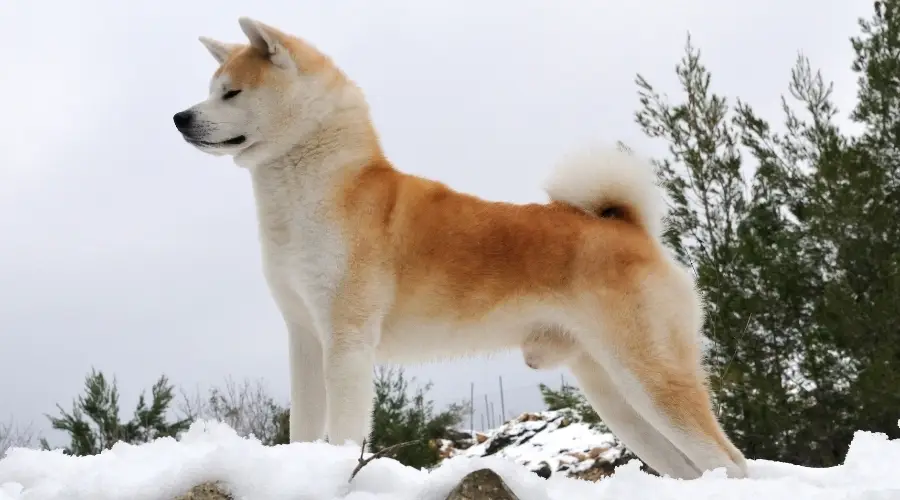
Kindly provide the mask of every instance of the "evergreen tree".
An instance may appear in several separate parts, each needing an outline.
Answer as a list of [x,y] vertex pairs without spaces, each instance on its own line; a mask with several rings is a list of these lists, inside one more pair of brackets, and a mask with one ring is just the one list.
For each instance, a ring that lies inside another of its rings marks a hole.
[[[844,425],[899,436],[896,410],[900,404],[900,331],[897,327],[897,313],[900,302],[900,136],[900,0],[874,1],[872,18],[859,21],[861,35],[850,39],[855,53],[852,69],[858,76],[858,101],[850,117],[863,128],[862,135],[845,141],[846,145],[816,172],[811,187],[816,222],[813,226],[814,236],[831,250],[824,264],[829,280],[816,308],[817,320],[834,338],[838,355],[843,358],[845,376],[838,387],[842,394],[840,412],[834,417]],[[835,439],[840,444],[848,442],[852,435],[848,428]]]
[[599,417],[584,395],[577,387],[564,383],[561,386],[559,390],[555,390],[542,383],[538,385],[543,400],[548,410],[554,411],[568,409],[573,410],[581,416],[583,421],[589,424],[597,424],[601,422]]
[[714,341],[709,357],[713,390],[726,429],[748,456],[824,466],[840,463],[856,428],[897,434],[896,409],[900,404],[900,331],[896,327],[896,304],[900,303],[900,173],[900,80],[900,23],[897,16],[900,0],[875,1],[875,16],[860,23],[862,35],[851,39],[856,55],[853,67],[859,76],[859,101],[851,116],[866,129],[861,137],[848,137],[836,126],[830,87],[801,54],[791,74],[790,99],[783,99],[785,132],[777,133],[743,101],[729,109],[724,98],[709,91],[710,76],[691,44],[676,69],[685,97],[673,105],[638,75],[641,108],[635,116],[646,134],[667,141],[670,154],[657,164],[672,206],[666,241],[679,258],[693,267],[707,300],[708,316],[704,334]]
[[[825,466],[840,463],[857,428],[898,435],[896,409],[900,404],[900,373],[900,334],[896,327],[896,305],[900,300],[900,234],[896,221],[900,213],[898,186],[900,111],[900,32],[897,14],[900,2],[893,0],[874,3],[874,16],[868,20],[860,20],[861,36],[850,39],[856,54],[852,69],[859,74],[858,102],[850,117],[865,128],[860,138],[844,135],[833,121],[837,112],[831,101],[831,86],[824,83],[820,74],[810,71],[808,62],[801,56],[793,73],[790,90],[806,116],[804,120],[785,105],[787,134],[778,136],[756,127],[747,142],[758,158],[765,158],[780,166],[783,202],[796,222],[779,252],[793,263],[776,270],[784,277],[758,289],[782,288],[789,291],[769,303],[793,301],[798,307],[787,308],[780,327],[799,345],[785,374],[795,423],[780,434],[785,443],[777,459]],[[765,175],[766,162],[760,161],[760,177]]]
[[[834,390],[847,373],[842,363],[846,358],[836,348],[834,336],[817,321],[814,314],[815,304],[824,291],[827,276],[822,271],[828,247],[812,236],[811,225],[817,220],[811,209],[811,176],[822,166],[839,156],[845,142],[834,122],[836,110],[831,102],[831,87],[818,72],[812,72],[808,60],[800,54],[792,71],[789,89],[792,100],[782,99],[785,133],[776,133],[745,104],[739,104],[735,121],[742,131],[742,143],[749,151],[755,167],[752,202],[742,225],[741,247],[755,279],[750,283],[755,307],[751,310],[760,336],[772,338],[760,361],[777,369],[784,399],[758,399],[752,404],[761,410],[757,418],[770,418],[769,422],[754,425],[766,433],[746,443],[749,451],[777,459],[817,465],[834,465],[840,458],[833,453],[820,453],[839,431],[831,411],[836,408],[839,392]],[[750,384],[743,387],[744,391],[757,391],[761,389]],[[776,438],[766,442],[762,437],[767,435]]]
[[288,444],[290,441],[290,410],[287,408],[279,408],[272,416],[274,432],[270,439],[265,444],[277,445],[282,444]]
[[[160,437],[173,437],[190,426],[190,421],[186,419],[169,422],[165,416],[174,397],[174,389],[165,376],[161,376],[151,389],[151,399],[149,405],[143,393],[141,394],[132,419],[126,422],[120,420],[119,396],[115,380],[108,382],[104,374],[93,369],[85,379],[85,394],[78,397],[73,404],[72,413],[66,412],[59,404],[60,417],[47,416],[54,429],[66,431],[70,437],[70,445],[64,449],[64,453],[78,456],[93,455],[110,448],[118,441],[134,444],[145,443]],[[42,439],[41,444],[44,449],[51,449],[46,440]]]
[[373,414],[373,424],[369,442],[371,451],[376,452],[392,445],[410,442],[415,442],[401,448],[390,456],[407,466],[421,468],[436,465],[440,459],[439,450],[436,440],[448,437],[449,431],[460,423],[465,410],[463,406],[453,405],[441,412],[435,412],[433,401],[427,399],[426,395],[432,384],[411,390],[403,369],[379,367],[376,373],[375,384],[375,404]]
[[[791,228],[784,216],[783,176],[775,164],[767,161],[768,169],[757,170],[757,179],[745,179],[746,164],[740,150],[747,122],[765,128],[765,124],[754,120],[748,107],[739,102],[737,114],[729,106],[725,97],[711,92],[711,74],[701,62],[700,52],[688,41],[685,55],[675,69],[684,93],[683,101],[674,103],[659,94],[641,75],[637,77],[641,107],[635,116],[646,135],[667,141],[670,156],[657,162],[660,178],[671,204],[665,240],[682,262],[692,267],[708,307],[704,333],[712,342],[707,358],[711,366],[711,383],[720,416],[726,430],[750,456],[777,456],[781,429],[787,428],[791,413],[787,403],[789,399],[783,377],[797,347],[788,331],[783,330],[784,308],[796,304],[776,303],[787,292],[772,284],[781,282],[782,268],[804,272],[791,257],[778,252],[790,240]],[[773,254],[786,258],[772,261]]]

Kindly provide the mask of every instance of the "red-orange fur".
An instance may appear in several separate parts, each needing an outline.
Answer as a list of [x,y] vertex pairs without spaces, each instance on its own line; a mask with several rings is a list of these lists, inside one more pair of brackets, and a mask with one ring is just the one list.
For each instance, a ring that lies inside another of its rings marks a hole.
[[[383,270],[396,275],[398,283],[397,300],[399,306],[408,299],[436,309],[422,314],[452,312],[463,317],[478,317],[513,297],[538,294],[573,299],[579,286],[588,286],[596,293],[620,293],[644,269],[660,256],[650,237],[639,227],[619,219],[599,219],[562,203],[520,205],[500,202],[491,202],[457,192],[440,183],[398,172],[384,158],[378,158],[343,184],[341,220],[347,231],[362,247],[352,260],[366,259],[368,255],[377,255]],[[417,297],[430,296],[435,290],[440,300],[423,302]]]

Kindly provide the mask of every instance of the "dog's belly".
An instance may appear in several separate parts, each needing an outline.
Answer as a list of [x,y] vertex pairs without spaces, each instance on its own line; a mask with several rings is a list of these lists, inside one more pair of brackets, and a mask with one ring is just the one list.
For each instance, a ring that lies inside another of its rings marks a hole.
[[456,325],[433,322],[418,322],[398,325],[384,330],[377,349],[379,361],[397,363],[420,363],[487,353],[519,347],[525,336],[526,328],[512,325],[498,325],[494,328],[489,325]]
[[537,309],[524,310],[516,309],[494,311],[476,319],[459,319],[440,317],[409,316],[395,319],[390,317],[385,321],[377,351],[379,361],[397,363],[419,363],[488,353],[519,348],[535,325],[547,321],[549,315]]

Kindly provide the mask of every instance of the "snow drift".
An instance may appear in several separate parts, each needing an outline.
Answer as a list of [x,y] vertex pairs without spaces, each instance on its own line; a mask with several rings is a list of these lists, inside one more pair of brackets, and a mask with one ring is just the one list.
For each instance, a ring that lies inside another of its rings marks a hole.
[[[900,440],[890,440],[883,434],[857,432],[843,465],[826,469],[812,469],[766,461],[750,461],[750,479],[727,479],[723,470],[709,472],[699,479],[690,482],[652,476],[641,471],[637,460],[618,467],[613,475],[594,483],[557,475],[546,480],[508,458],[496,454],[480,458],[478,448],[450,458],[432,471],[416,470],[386,458],[371,461],[348,483],[359,456],[357,448],[310,442],[268,447],[253,438],[242,438],[224,423],[198,421],[179,440],[167,438],[140,445],[119,444],[97,456],[71,457],[56,451],[13,449],[0,462],[0,500],[101,499],[168,500],[205,481],[222,481],[236,499],[267,499],[286,498],[316,500],[443,500],[459,480],[471,471],[486,467],[495,470],[522,500],[579,499],[679,499],[793,500],[900,499]],[[566,439],[546,436],[543,447],[552,449]],[[508,447],[505,456],[518,453],[520,458],[533,453],[523,448],[520,453]]]

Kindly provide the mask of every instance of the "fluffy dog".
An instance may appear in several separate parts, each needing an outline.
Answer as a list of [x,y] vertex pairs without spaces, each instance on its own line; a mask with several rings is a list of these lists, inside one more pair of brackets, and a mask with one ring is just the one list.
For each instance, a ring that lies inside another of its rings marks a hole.
[[691,276],[669,255],[660,240],[664,204],[649,165],[615,149],[589,149],[560,161],[546,185],[550,203],[521,205],[486,201],[398,170],[385,158],[362,91],[325,55],[304,40],[246,17],[238,20],[248,43],[233,44],[200,38],[219,65],[210,82],[208,98],[173,117],[185,141],[209,155],[227,155],[249,171],[256,200],[265,277],[288,329],[291,382],[290,440],[361,441],[368,436],[373,400],[373,367],[380,361],[404,363],[521,348],[532,368],[568,365],[600,417],[641,459],[658,471],[679,478],[696,478],[705,470],[723,467],[731,477],[745,477],[745,459],[725,435],[711,409],[700,345],[703,306]]

